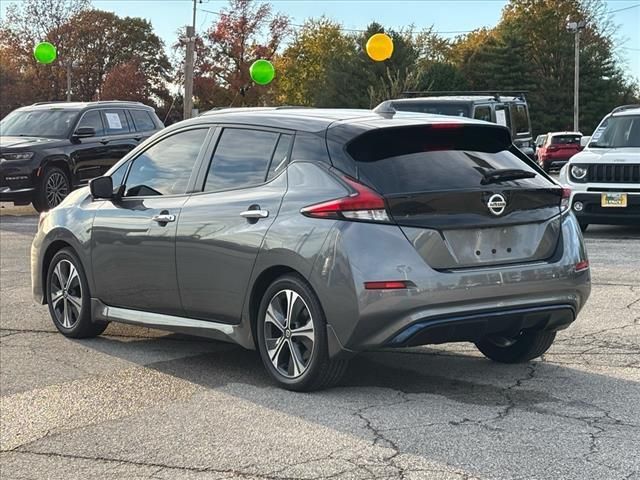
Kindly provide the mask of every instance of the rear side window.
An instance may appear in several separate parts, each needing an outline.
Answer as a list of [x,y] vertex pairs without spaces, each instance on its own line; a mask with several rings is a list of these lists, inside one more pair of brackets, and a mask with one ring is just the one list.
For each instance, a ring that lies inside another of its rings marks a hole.
[[129,133],[130,129],[125,111],[120,109],[111,109],[107,110],[102,110],[103,118],[106,129],[107,135],[115,135]]
[[279,139],[267,174],[267,181],[277,176],[286,166],[288,162],[290,149],[293,137],[292,135],[282,134]]
[[208,131],[207,127],[177,133],[162,140],[152,146],[135,158],[129,172],[126,182],[127,189],[126,196],[147,196],[185,194],[190,177]]
[[522,133],[527,133],[530,131],[526,105],[522,104],[512,105],[511,109],[513,118],[514,134]]
[[135,126],[136,131],[141,132],[156,130],[156,126],[149,112],[142,110],[130,110],[131,115]]
[[[512,147],[508,131],[497,127],[469,126],[454,128],[439,128],[430,126],[372,130],[361,135],[348,144],[347,151],[356,162],[360,179],[385,195],[431,192],[445,190],[487,188],[481,184],[484,174],[497,169],[518,169],[537,173],[533,168],[510,151]],[[537,176],[531,179],[511,180],[520,185],[550,185],[546,179]]]
[[581,137],[577,135],[559,135],[551,137],[550,145],[573,145],[571,144],[579,145]]
[[491,112],[491,107],[487,106],[479,106],[475,108],[474,117],[476,119],[490,122],[492,121]]
[[225,128],[222,133],[213,156],[205,184],[204,191],[215,191],[229,189],[235,189],[264,183],[271,160],[277,145],[280,134],[272,132],[245,129]]
[[105,132],[100,112],[99,110],[90,110],[85,113],[79,123],[76,129],[83,127],[89,127],[94,128],[96,132],[96,136],[103,136]]

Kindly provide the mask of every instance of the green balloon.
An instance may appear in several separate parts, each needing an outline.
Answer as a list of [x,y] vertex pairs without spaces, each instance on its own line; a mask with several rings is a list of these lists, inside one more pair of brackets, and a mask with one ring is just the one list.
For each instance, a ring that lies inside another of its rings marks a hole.
[[271,62],[263,59],[254,61],[250,68],[250,76],[254,82],[260,85],[266,85],[270,83],[275,76],[275,69]]
[[55,60],[57,56],[57,52],[56,47],[52,44],[48,42],[40,42],[34,49],[34,56],[36,60],[40,63],[45,64],[50,64]]

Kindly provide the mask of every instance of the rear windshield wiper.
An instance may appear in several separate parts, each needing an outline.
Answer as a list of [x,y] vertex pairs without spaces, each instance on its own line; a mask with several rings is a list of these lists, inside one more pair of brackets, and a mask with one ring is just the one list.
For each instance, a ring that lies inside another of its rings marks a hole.
[[484,185],[492,183],[497,183],[503,181],[531,178],[535,177],[537,174],[534,172],[525,170],[517,169],[495,169],[487,172],[483,174],[483,179],[481,180],[481,184]]

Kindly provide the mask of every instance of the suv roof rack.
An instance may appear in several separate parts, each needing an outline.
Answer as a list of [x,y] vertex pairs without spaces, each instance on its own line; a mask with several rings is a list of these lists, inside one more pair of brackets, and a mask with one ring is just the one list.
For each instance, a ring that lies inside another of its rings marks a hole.
[[83,101],[75,101],[69,102],[65,100],[55,100],[53,101],[46,101],[33,103],[32,106],[45,105],[49,104],[70,103],[87,103],[104,104],[121,103],[136,104],[145,105],[141,102],[137,101],[115,100],[88,101],[87,102]]
[[611,114],[617,113],[626,110],[631,109],[640,108],[640,104],[627,104],[629,105],[625,105],[617,107],[612,110]]
[[467,96],[478,95],[486,95],[493,96],[497,101],[501,95],[506,96],[513,96],[525,100],[525,95],[529,92],[525,90],[492,90],[476,91],[470,90],[472,91],[406,91],[402,92],[402,96],[406,97],[425,96],[454,95],[463,95]]

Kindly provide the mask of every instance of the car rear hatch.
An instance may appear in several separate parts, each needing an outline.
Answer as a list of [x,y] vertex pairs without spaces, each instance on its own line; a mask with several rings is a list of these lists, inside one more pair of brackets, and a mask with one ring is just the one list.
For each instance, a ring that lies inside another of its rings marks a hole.
[[565,135],[555,135],[551,138],[551,142],[547,149],[548,157],[555,158],[568,159],[580,151],[580,143],[581,135],[576,135],[569,134]]
[[501,126],[448,123],[369,130],[348,143],[347,151],[356,163],[359,180],[383,195],[390,215],[427,263],[434,269],[452,269],[538,261],[551,257],[556,249],[560,234],[560,218],[563,189],[550,181],[512,146],[509,131]]

